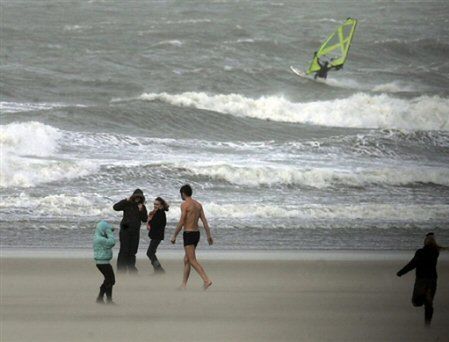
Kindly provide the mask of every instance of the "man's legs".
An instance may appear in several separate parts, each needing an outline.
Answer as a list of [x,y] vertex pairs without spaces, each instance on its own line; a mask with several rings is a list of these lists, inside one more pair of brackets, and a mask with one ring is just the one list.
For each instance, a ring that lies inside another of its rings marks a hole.
[[184,247],[185,249],[186,255],[191,266],[195,269],[202,279],[204,283],[204,288],[207,289],[211,284],[212,286],[212,281],[208,278],[203,267],[201,265],[197,260],[196,258],[195,247],[194,245],[188,245]]
[[186,288],[190,273],[191,267],[189,260],[186,253],[184,257],[184,264],[183,279],[181,287],[184,288]]

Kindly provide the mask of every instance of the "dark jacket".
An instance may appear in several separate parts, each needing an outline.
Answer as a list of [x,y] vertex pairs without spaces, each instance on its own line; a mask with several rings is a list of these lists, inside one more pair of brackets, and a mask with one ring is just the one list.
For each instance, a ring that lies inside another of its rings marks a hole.
[[143,205],[142,211],[139,211],[138,204],[134,201],[128,201],[126,198],[113,205],[113,209],[116,211],[123,211],[123,217],[121,221],[120,228],[124,230],[135,231],[140,231],[141,223],[146,222],[148,218],[147,211],[146,207]]
[[149,235],[150,239],[159,240],[164,240],[164,236],[166,224],[166,215],[164,210],[159,208],[148,223],[151,227],[151,228],[148,235]]
[[423,279],[437,279],[437,272],[436,267],[439,254],[439,249],[435,247],[426,246],[416,251],[415,255],[411,261],[396,274],[400,276],[416,268],[416,278]]

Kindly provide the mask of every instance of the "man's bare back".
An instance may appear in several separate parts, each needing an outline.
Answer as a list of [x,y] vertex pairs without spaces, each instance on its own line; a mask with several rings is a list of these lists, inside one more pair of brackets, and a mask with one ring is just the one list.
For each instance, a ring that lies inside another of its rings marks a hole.
[[202,210],[202,205],[197,201],[192,198],[189,198],[181,205],[181,209],[185,211],[186,217],[185,215],[184,226],[184,231],[198,231],[199,229],[198,222],[201,216],[203,209]]
[[203,286],[204,290],[208,289],[212,284],[212,281],[208,278],[204,269],[198,261],[197,262],[195,251],[199,241],[200,241],[200,236],[198,222],[201,218],[206,234],[209,245],[213,245],[213,240],[211,235],[210,228],[201,204],[192,198],[193,191],[190,185],[187,184],[181,187],[180,192],[182,198],[184,202],[181,205],[181,216],[174,233],[174,234],[170,241],[175,245],[177,236],[184,227],[183,237],[185,253],[184,260],[184,264],[183,281],[181,286],[182,290],[186,288],[191,266],[196,270],[204,282]]

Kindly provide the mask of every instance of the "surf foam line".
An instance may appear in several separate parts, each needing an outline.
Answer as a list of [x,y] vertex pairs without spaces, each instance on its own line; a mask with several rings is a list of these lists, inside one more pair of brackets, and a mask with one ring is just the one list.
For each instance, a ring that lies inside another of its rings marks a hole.
[[224,164],[220,165],[197,165],[191,166],[185,170],[195,176],[210,177],[212,180],[228,182],[235,185],[252,187],[265,186],[292,186],[290,185],[323,188],[341,186],[364,187],[368,185],[376,185],[403,186],[417,184],[433,184],[449,186],[449,169],[440,167],[394,167],[375,169],[354,169],[340,170],[329,168],[311,168],[301,169],[294,167],[254,166],[238,166]]
[[161,101],[176,106],[197,108],[235,116],[282,122],[286,122],[336,127],[386,129],[423,130],[436,130],[449,131],[449,99],[437,97],[422,96],[411,99],[403,99],[395,98],[385,94],[371,95],[364,93],[358,93],[346,98],[333,100],[298,103],[292,102],[282,96],[264,96],[257,99],[250,98],[237,94],[209,94],[202,92],[186,92],[180,94],[158,93],[144,93],[138,98],[148,101]]
[[[224,204],[212,202],[204,204],[206,215],[212,219],[230,219],[247,223],[256,220],[276,219],[289,220],[306,220],[311,222],[325,220],[351,220],[355,219],[383,221],[408,222],[449,221],[449,204],[382,204],[376,203],[354,204],[306,204],[295,206],[290,205],[254,204]],[[8,197],[0,204],[0,208],[5,215],[4,221],[16,220],[18,215],[22,218],[77,218],[100,219],[111,214],[110,203],[106,203],[100,195],[82,193],[75,196],[60,194],[51,195],[40,197],[32,197],[26,194]],[[175,204],[168,214],[169,222],[175,222],[179,219],[180,211],[179,206]]]
[[26,103],[12,102],[0,101],[0,113],[5,114],[9,114],[25,112],[36,111],[50,110],[55,108],[74,107],[78,107],[83,108],[88,106],[80,104],[75,104],[53,103]]
[[48,125],[37,122],[27,122],[23,123],[13,123],[0,126],[1,164],[0,187],[31,187],[39,184],[81,177],[93,172],[98,169],[98,165],[91,161],[79,161],[67,159],[62,159],[58,154],[60,147],[63,131]]

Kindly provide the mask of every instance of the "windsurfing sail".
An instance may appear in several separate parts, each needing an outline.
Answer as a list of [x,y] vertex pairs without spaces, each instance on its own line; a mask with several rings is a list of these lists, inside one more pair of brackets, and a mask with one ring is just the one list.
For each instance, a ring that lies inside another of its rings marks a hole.
[[357,20],[349,17],[342,25],[323,42],[316,54],[315,54],[310,66],[306,73],[309,74],[319,71],[321,68],[317,60],[329,62],[329,66],[337,68],[342,66],[346,61],[348,54],[354,35],[357,23]]

